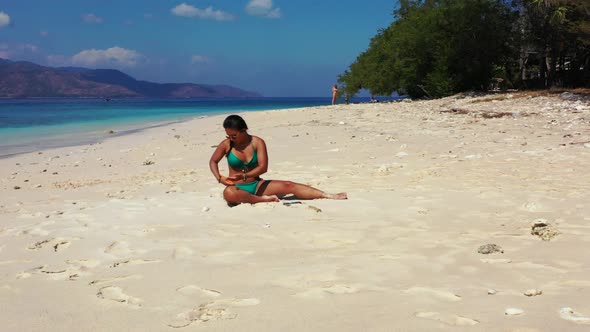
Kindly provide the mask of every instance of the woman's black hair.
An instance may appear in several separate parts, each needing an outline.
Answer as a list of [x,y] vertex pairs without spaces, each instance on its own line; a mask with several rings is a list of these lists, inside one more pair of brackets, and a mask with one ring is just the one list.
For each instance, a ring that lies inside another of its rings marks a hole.
[[246,123],[243,118],[237,115],[230,115],[225,119],[223,123],[223,127],[226,129],[243,130],[247,130],[248,128]]

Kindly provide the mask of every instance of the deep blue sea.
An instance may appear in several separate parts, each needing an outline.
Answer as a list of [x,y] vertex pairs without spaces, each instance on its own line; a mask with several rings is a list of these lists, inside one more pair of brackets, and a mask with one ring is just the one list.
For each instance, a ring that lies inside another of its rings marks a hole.
[[[68,99],[53,98],[49,99],[0,99],[0,157],[54,147],[94,143],[105,137],[105,131],[113,130],[120,134],[167,123],[186,120],[190,118],[219,114],[229,114],[241,112],[265,110],[278,110],[325,105],[330,105],[331,98],[293,98],[195,99],[115,99],[108,101],[101,99]],[[367,102],[368,98],[353,99],[353,102]]]

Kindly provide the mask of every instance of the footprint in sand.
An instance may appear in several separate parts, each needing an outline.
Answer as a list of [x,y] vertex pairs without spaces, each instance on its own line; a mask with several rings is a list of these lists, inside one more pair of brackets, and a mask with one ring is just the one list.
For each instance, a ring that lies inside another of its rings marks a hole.
[[46,239],[48,240],[44,240],[36,242],[32,244],[27,247],[28,250],[39,250],[46,246],[47,246],[55,239]]
[[56,267],[50,267],[47,265],[38,266],[21,272],[16,275],[16,279],[26,279],[30,277],[34,274],[43,274],[48,275],[51,279],[58,280],[63,280],[67,279],[72,275],[73,280],[78,276],[75,272],[71,272],[68,268]]
[[235,319],[238,315],[232,312],[226,307],[231,306],[252,306],[257,305],[261,302],[255,298],[251,298],[247,299],[237,299],[219,300],[203,304],[198,307],[181,313],[177,315],[172,323],[168,324],[169,327],[176,328],[183,328],[195,323],[202,323],[210,321]]
[[142,275],[131,275],[127,276],[120,276],[109,278],[92,280],[89,284],[90,285],[96,285],[106,283],[108,283],[121,280],[132,279],[137,280],[142,279]]
[[47,265],[38,266],[19,273],[16,276],[17,279],[25,279],[30,277],[34,274],[38,274],[47,275],[50,279],[57,280],[76,280],[81,276],[88,275],[90,270],[100,264],[100,262],[95,260],[67,260],[66,262],[67,266],[57,266],[51,267]]
[[16,279],[26,279],[30,277],[35,273],[37,273],[41,270],[47,267],[45,266],[47,265],[42,265],[44,266],[40,266],[29,269],[19,273],[16,275]]
[[97,294],[96,294],[99,298],[116,302],[128,305],[132,307],[141,307],[141,300],[137,298],[132,297],[124,293],[122,289],[118,287],[114,286],[107,286],[100,288]]
[[174,328],[182,328],[187,327],[192,324],[198,322],[204,322],[218,320],[224,320],[235,319],[237,315],[224,308],[208,308],[203,305],[198,308],[189,310],[182,313],[178,314],[174,321],[167,326]]
[[145,264],[158,263],[162,261],[160,260],[156,260],[136,259],[130,259],[121,261],[111,264],[109,267],[113,268],[120,267],[127,265],[141,265]]
[[105,248],[104,251],[106,253],[117,257],[122,256],[129,256],[137,253],[141,254],[145,252],[144,250],[137,250],[131,249],[129,248],[129,244],[125,241],[115,241]]
[[430,288],[420,287],[413,287],[404,291],[405,293],[413,295],[433,297],[435,298],[453,302],[461,301],[461,297],[457,295],[447,291],[434,289]]
[[58,252],[67,248],[71,245],[71,240],[78,240],[79,238],[72,239],[60,238],[52,238],[36,242],[28,246],[27,249],[33,251],[37,251],[47,247],[51,247],[54,252]]
[[93,268],[99,265],[101,261],[90,259],[83,259],[81,260],[67,260],[66,263],[71,265],[78,266],[80,270],[88,270]]
[[90,270],[100,265],[100,261],[97,260],[87,259],[85,260],[68,260],[65,262],[69,265],[68,268],[68,279],[73,280],[77,279],[81,276],[85,276],[90,274]]
[[203,294],[204,295],[210,297],[219,297],[221,294],[221,292],[214,290],[201,288],[195,285],[188,285],[176,289],[176,291],[185,295]]
[[455,326],[470,326],[478,324],[480,322],[477,320],[452,314],[443,314],[436,312],[419,312],[415,314],[416,317],[421,318],[432,320]]
[[336,284],[328,287],[319,287],[311,288],[302,292],[298,293],[294,295],[295,297],[304,298],[321,299],[328,295],[332,295],[349,294],[355,293],[359,291],[359,288],[352,286],[340,284]]
[[65,267],[54,267],[44,266],[43,268],[38,270],[39,273],[46,274],[50,279],[57,280],[76,280],[79,276],[78,272]]

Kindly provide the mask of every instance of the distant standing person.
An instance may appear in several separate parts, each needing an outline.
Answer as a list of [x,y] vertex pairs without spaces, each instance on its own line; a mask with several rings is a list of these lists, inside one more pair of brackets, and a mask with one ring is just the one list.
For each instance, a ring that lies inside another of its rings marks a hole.
[[332,89],[332,105],[336,105],[336,100],[338,91],[338,87],[335,83]]

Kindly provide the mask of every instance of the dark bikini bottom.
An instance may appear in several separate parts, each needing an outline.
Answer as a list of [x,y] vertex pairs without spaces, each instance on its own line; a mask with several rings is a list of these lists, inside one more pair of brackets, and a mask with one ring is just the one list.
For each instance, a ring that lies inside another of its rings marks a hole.
[[260,197],[265,190],[272,180],[262,180],[263,182],[258,189],[255,194]]

